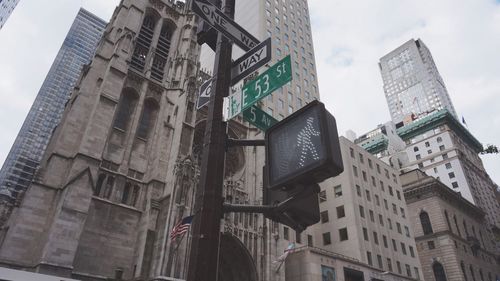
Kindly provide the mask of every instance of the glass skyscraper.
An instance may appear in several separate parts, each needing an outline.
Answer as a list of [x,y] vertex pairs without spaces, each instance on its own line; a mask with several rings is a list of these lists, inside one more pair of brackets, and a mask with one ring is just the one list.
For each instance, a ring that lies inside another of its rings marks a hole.
[[14,9],[17,5],[20,0],[0,0],[0,29],[1,29]]
[[438,71],[431,54],[429,50],[424,43],[420,39],[414,40],[412,39],[381,58],[379,64],[384,86],[384,90],[390,113],[393,122],[399,127],[401,122],[406,123],[410,122],[419,115],[426,114],[434,109],[439,110],[445,108],[457,119],[457,116],[442,78]]
[[[82,67],[90,62],[107,23],[84,9],[80,9],[56,57],[42,86],[0,171],[0,189],[4,193],[10,193],[12,200],[20,199],[20,195],[24,192],[33,178],[54,129],[59,122],[72,89],[80,75]],[[2,6],[7,0],[2,0]]]

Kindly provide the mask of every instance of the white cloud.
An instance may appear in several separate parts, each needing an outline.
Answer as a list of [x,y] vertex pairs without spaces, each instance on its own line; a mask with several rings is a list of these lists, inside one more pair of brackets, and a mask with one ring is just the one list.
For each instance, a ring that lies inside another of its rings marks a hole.
[[[390,119],[382,87],[382,81],[377,64],[380,58],[411,38],[421,38],[431,50],[435,61],[448,89],[451,98],[459,115],[464,115],[470,130],[483,144],[492,143],[500,145],[500,97],[500,65],[498,61],[498,51],[500,47],[500,5],[492,1],[465,0],[455,1],[434,1],[430,0],[416,1],[385,0],[371,1],[333,1],[309,0],[320,91],[321,98],[336,117],[341,134],[349,128],[361,134]],[[487,170],[496,182],[500,182],[500,166],[499,155],[484,157]]]

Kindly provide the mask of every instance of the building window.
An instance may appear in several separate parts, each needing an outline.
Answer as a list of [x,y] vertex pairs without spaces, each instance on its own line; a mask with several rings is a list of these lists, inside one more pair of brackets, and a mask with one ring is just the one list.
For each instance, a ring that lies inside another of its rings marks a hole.
[[359,154],[359,158],[361,163],[364,163],[364,158],[362,154],[360,152]]
[[363,233],[364,239],[365,241],[369,241],[368,232],[367,228],[363,227]]
[[438,137],[437,140],[438,143],[442,142],[442,138],[440,137]]
[[372,222],[376,222],[374,220],[374,214],[373,210],[369,210],[370,221],[371,220]]
[[453,232],[449,218],[447,211],[445,209],[444,213],[447,224],[449,231],[451,231],[453,234]]
[[358,174],[357,167],[353,165],[353,173],[355,177],[358,177]]
[[331,239],[330,232],[327,232],[322,234],[323,241],[323,245],[330,245],[331,243]]
[[329,221],[328,211],[327,210],[320,213],[321,221],[323,223],[325,223]]
[[378,267],[381,269],[383,269],[383,264],[381,255],[377,255]]
[[436,281],[447,281],[445,273],[443,266],[439,262],[435,262],[432,266],[433,271],[434,275]]
[[345,217],[345,210],[343,205],[341,206],[336,207],[337,214],[337,218],[341,218]]
[[430,143],[429,142],[425,142],[425,146],[428,147],[430,147]]
[[341,185],[338,185],[334,187],[334,193],[336,198],[342,196],[342,190]]
[[399,190],[396,190],[396,193],[398,200],[401,200],[401,194]]
[[476,281],[475,275],[472,265],[469,266],[470,273],[472,277],[472,280],[475,281]]
[[390,218],[387,219],[389,228],[390,229],[392,230],[392,222]]
[[371,252],[369,251],[367,251],[367,261],[370,266],[371,266],[373,265]]
[[398,272],[399,274],[403,274],[402,273],[401,265],[399,261],[396,261]]
[[362,196],[361,191],[361,189],[359,185],[356,185],[356,187],[357,195],[361,197]]
[[388,271],[391,271],[391,273],[393,269],[392,266],[392,262],[390,258],[387,258],[387,265]]
[[343,241],[348,240],[348,235],[347,228],[343,228],[339,229],[339,235],[340,241]]
[[420,218],[420,223],[421,223],[424,235],[431,234],[433,233],[431,222],[429,216],[427,212],[423,211],[422,211],[419,216]]
[[123,131],[127,131],[130,121],[135,110],[136,102],[137,104],[138,96],[133,89],[125,89],[122,94],[121,100],[118,106],[113,126],[118,129]]
[[452,164],[450,163],[446,163],[445,165],[446,169],[451,169],[452,168]]
[[288,227],[284,227],[283,230],[283,236],[285,240],[289,240],[289,229]]
[[396,222],[397,230],[398,233],[401,234],[402,234],[401,224],[398,222]]
[[393,250],[396,252],[397,252],[397,244],[395,240],[396,239],[392,239]]
[[465,266],[463,261],[461,261],[461,270],[464,277],[465,281],[469,281],[468,280],[466,272]]
[[313,247],[313,236],[311,235],[307,235],[307,242],[308,240],[307,244],[308,246]]
[[379,214],[379,222],[381,226],[384,226],[384,222],[382,214]]
[[387,237],[384,235],[382,236],[383,240],[383,243],[385,248],[389,248],[388,247]]
[[374,243],[377,245],[379,244],[378,236],[377,232],[374,231],[373,234]]
[[131,65],[134,68],[140,71],[144,70],[146,59],[148,55],[151,45],[157,20],[151,15],[146,15],[144,19],[136,41],[137,42],[132,56]]
[[405,264],[406,272],[407,276],[411,277],[412,276],[411,271],[411,267],[407,264]]
[[404,208],[400,207],[400,211],[402,218],[405,218],[405,212]]
[[370,192],[369,190],[365,190],[366,197],[368,201],[371,201],[371,197]]
[[451,179],[455,178],[455,176],[454,172],[449,172],[451,173],[448,173],[449,178]]
[[320,192],[319,195],[319,201],[320,203],[328,201],[327,200],[326,190],[324,190]]
[[439,147],[440,151],[444,151],[445,150],[445,146],[444,145],[440,145]]
[[364,207],[360,205],[359,206],[359,212],[361,217],[364,218],[365,218]]
[[393,213],[397,215],[397,208],[396,204],[393,203],[392,205]]
[[155,54],[151,71],[151,77],[159,81],[162,81],[167,60],[169,53],[171,42],[171,38],[173,34],[175,28],[170,24],[164,24],[162,27],[156,48]]
[[452,187],[454,188],[458,188],[459,186],[457,182],[452,182]]
[[379,196],[375,194],[374,197],[375,197],[375,201],[377,206],[380,206],[380,201]]
[[419,150],[419,149],[416,145],[413,150],[415,151],[413,152],[418,152]]
[[407,255],[406,246],[402,241],[400,244],[401,246],[401,250],[403,254],[403,255]]
[[408,226],[404,226],[405,230],[405,235],[408,237],[410,237],[409,227]]
[[156,101],[152,99],[146,99],[144,103],[144,105],[140,120],[137,129],[137,137],[147,140],[152,128],[153,128],[155,123],[158,110],[158,105]]
[[434,241],[429,241],[427,242],[428,246],[428,247],[430,250],[435,249],[435,245]]
[[411,257],[415,257],[414,248],[411,246],[409,246],[410,255]]

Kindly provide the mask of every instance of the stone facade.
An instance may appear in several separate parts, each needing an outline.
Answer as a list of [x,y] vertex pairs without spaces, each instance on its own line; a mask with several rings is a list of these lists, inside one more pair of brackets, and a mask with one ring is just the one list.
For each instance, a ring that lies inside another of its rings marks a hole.
[[[62,121],[56,129],[48,146],[35,180],[30,186],[20,206],[16,207],[0,234],[0,266],[84,280],[106,280],[120,277],[126,280],[163,280],[167,277],[185,279],[190,245],[190,234],[172,240],[169,236],[172,227],[182,218],[191,214],[194,203],[194,191],[198,182],[199,166],[203,143],[206,109],[195,111],[196,89],[208,77],[199,70],[199,47],[196,42],[197,19],[183,2],[155,0],[141,1],[123,0],[115,11],[98,47],[94,59],[84,70],[66,106]],[[238,276],[238,280],[284,280],[284,271],[273,267],[272,263],[289,243],[280,233],[280,229],[257,214],[226,214],[221,224],[221,267],[224,276]],[[226,155],[224,194],[226,202],[262,204],[262,167],[264,163],[264,149],[260,147],[238,147],[229,149]],[[229,124],[229,137],[263,139],[263,133],[237,118]],[[243,277],[241,272],[249,272]]]
[[415,231],[415,238],[425,280],[429,281],[454,280],[497,280],[500,276],[500,262],[494,252],[495,248],[494,236],[486,226],[485,213],[479,208],[473,205],[442,183],[418,170],[414,170],[401,175],[406,200],[408,204],[412,226]]
[[307,230],[313,235],[313,246],[347,257],[366,267],[372,267],[377,268],[379,272],[389,272],[400,280],[421,280],[421,265],[416,251],[416,247],[406,204],[403,197],[401,182],[398,175],[398,171],[355,144],[341,136],[340,143],[344,168],[344,172],[338,176],[327,180],[321,184],[320,200],[321,222]]

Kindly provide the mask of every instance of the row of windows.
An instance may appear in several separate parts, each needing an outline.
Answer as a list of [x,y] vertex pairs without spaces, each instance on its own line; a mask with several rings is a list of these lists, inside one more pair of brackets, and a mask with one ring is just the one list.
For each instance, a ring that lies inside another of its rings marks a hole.
[[[390,258],[386,258],[386,269],[389,271],[393,272],[393,266],[392,262]],[[382,256],[377,254],[377,264],[380,269],[384,270],[383,260]],[[366,252],[367,260],[368,264],[371,266],[375,265],[373,264],[372,253],[369,251]],[[410,277],[414,277],[412,275],[411,267],[409,264],[405,264],[406,275]],[[402,267],[400,261],[396,261],[396,265],[397,271],[399,274],[403,274],[402,269]],[[418,267],[414,267],[414,275],[416,279],[420,279]]]

